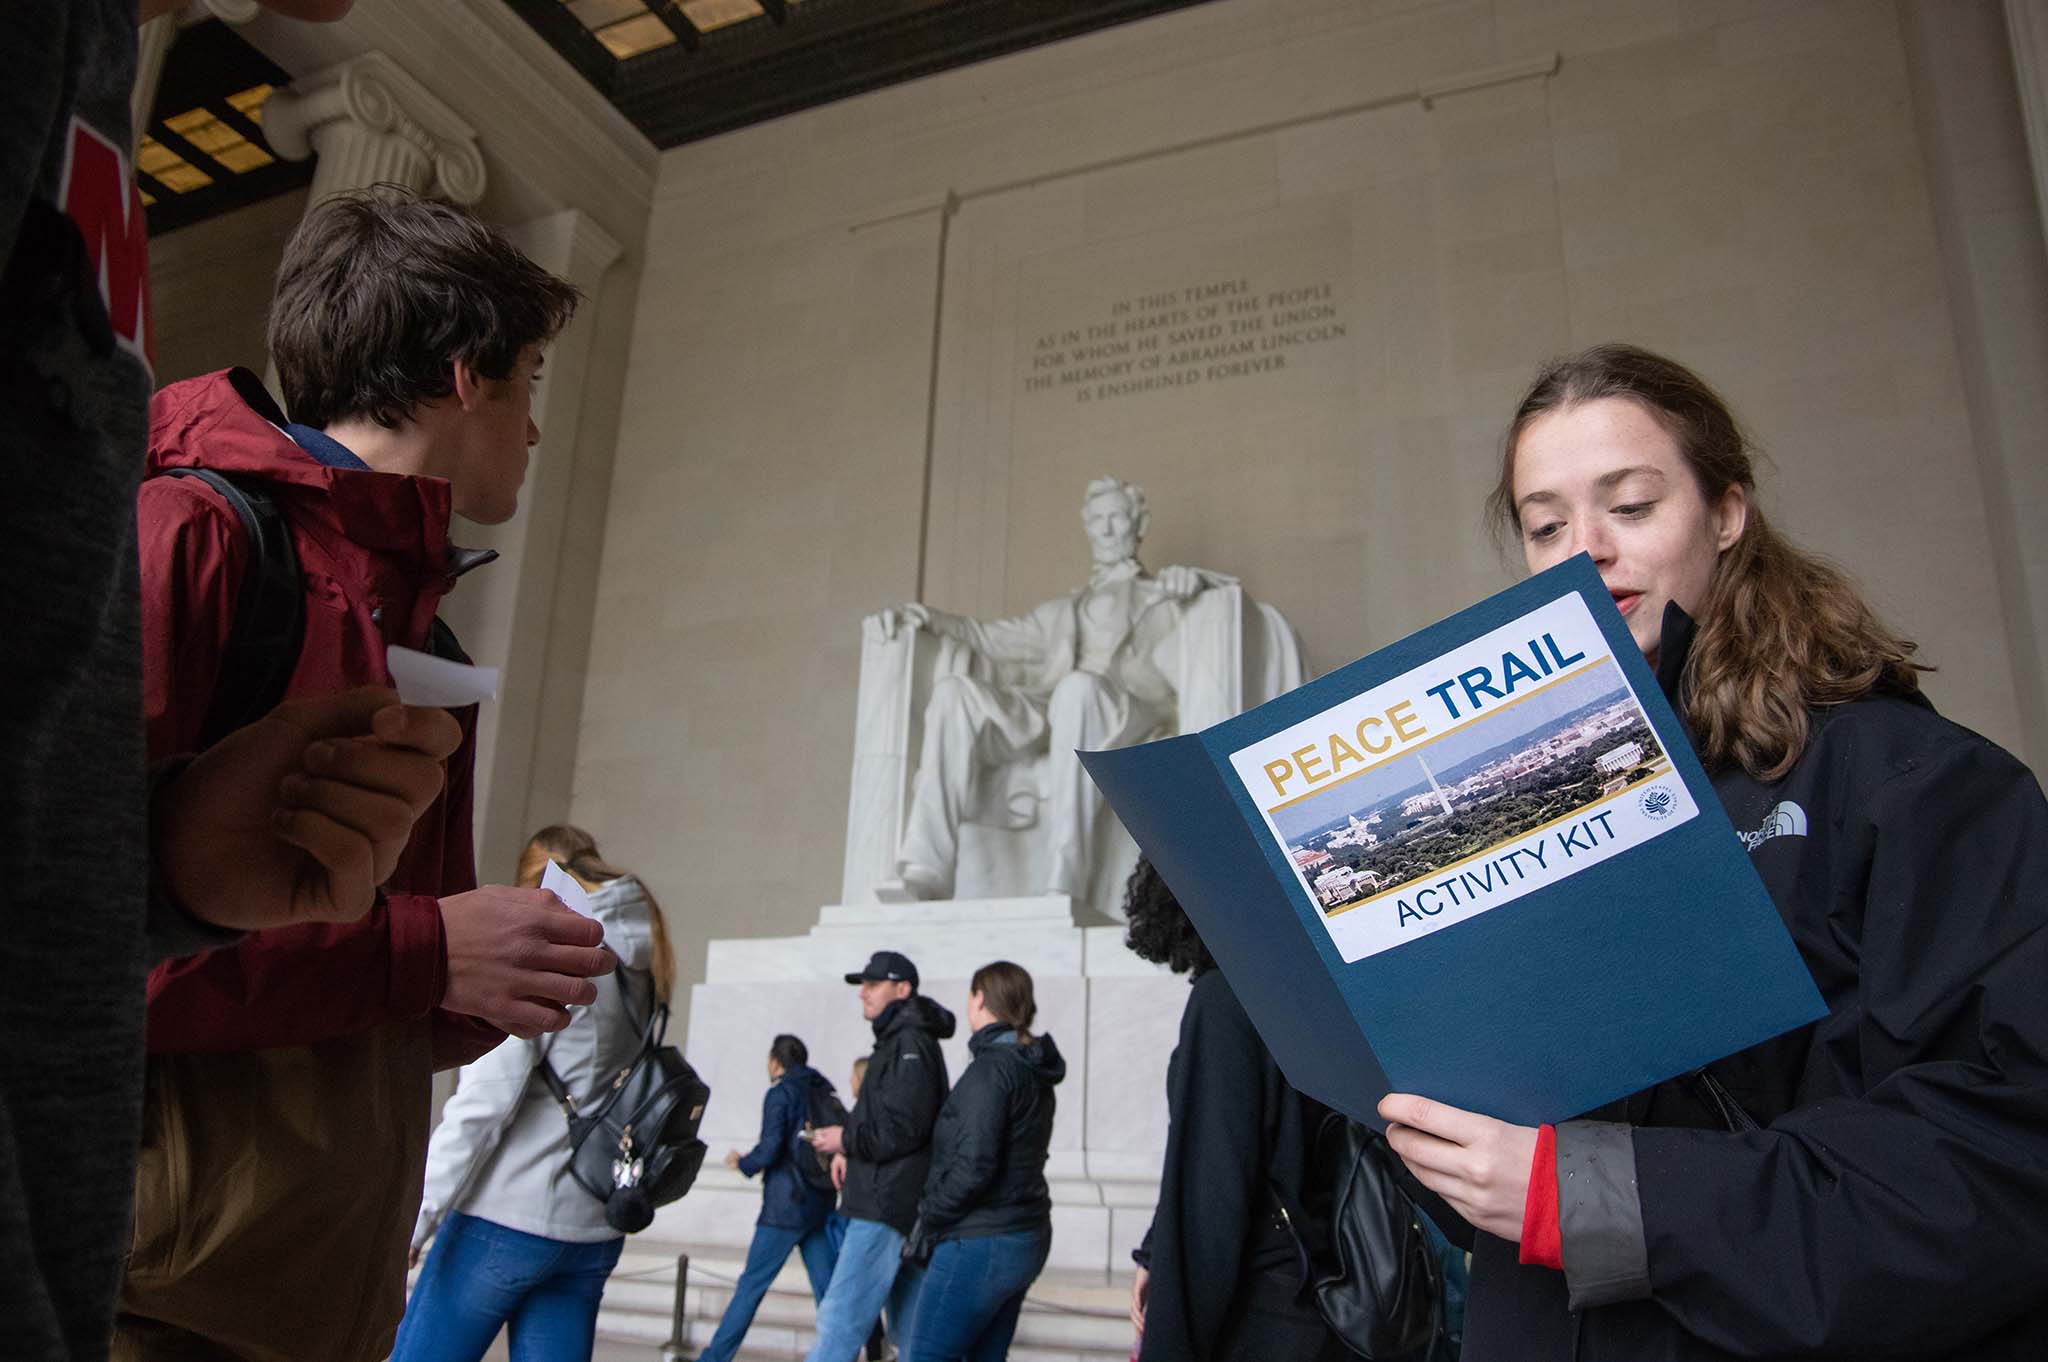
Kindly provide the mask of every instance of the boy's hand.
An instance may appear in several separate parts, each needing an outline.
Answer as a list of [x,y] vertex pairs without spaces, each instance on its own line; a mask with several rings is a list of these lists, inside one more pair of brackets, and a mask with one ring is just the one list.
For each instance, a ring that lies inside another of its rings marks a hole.
[[261,719],[228,735],[155,791],[149,820],[153,850],[169,891],[192,915],[221,927],[252,930],[311,921],[352,921],[368,911],[411,835],[413,825],[443,788],[445,759],[461,744],[461,726],[443,710],[403,706],[388,687],[363,687],[337,694],[284,702]]
[[493,885],[440,899],[447,967],[443,1009],[478,1017],[514,1036],[529,1039],[568,1025],[568,1007],[594,1002],[598,991],[591,978],[609,973],[619,965],[617,956],[604,945],[601,924],[569,909],[551,891]]

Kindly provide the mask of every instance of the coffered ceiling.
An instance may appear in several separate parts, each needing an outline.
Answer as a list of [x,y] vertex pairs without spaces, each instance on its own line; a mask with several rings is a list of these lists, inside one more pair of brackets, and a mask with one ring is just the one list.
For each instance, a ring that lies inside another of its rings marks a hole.
[[1193,4],[1205,0],[504,0],[659,147],[666,148],[925,75]]

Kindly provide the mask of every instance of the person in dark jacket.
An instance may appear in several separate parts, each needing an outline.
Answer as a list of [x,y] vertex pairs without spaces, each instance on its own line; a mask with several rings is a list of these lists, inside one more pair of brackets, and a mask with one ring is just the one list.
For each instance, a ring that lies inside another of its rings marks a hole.
[[2048,1358],[2048,913],[2048,804],[2027,768],[1992,743],[1939,717],[1919,692],[1912,646],[1879,623],[1848,579],[1780,538],[1757,511],[1748,447],[1721,399],[1685,367],[1629,346],[1607,345],[1553,364],[1540,375],[1511,425],[1495,507],[1534,569],[1589,552],[1679,711],[1723,803],[1828,1004],[1824,1019],[1573,1121],[1531,1130],[1401,1093],[1382,1101],[1393,1148],[1479,1231],[1464,1342],[1470,1362],[1700,1362],[1730,1358],[2013,1360]]
[[980,968],[971,979],[967,1010],[972,1061],[939,1113],[932,1140],[932,1159],[905,1257],[926,1265],[905,1325],[901,1362],[999,1362],[1007,1353],[1027,1291],[1043,1266],[1051,1245],[1051,1196],[1044,1174],[1057,1102],[1053,1088],[1065,1078],[1066,1064],[1051,1036],[1030,1033],[1036,1010],[1032,976],[1013,962],[997,961]]
[[856,1104],[843,1127],[823,1127],[814,1132],[814,1148],[834,1157],[834,1178],[842,1186],[841,1212],[847,1222],[831,1284],[819,1305],[816,1340],[806,1362],[852,1362],[887,1303],[890,1325],[899,1332],[914,1272],[900,1272],[902,1248],[916,1218],[917,1205],[931,1161],[932,1130],[948,1092],[947,1070],[938,1042],[953,1035],[956,1020],[949,1011],[917,992],[918,972],[906,955],[878,950],[861,970],[846,975],[847,983],[859,985],[863,1017],[870,1022],[877,1042]]
[[767,1063],[771,1086],[764,1097],[760,1139],[746,1155],[730,1150],[725,1162],[746,1176],[763,1176],[763,1203],[742,1275],[713,1337],[697,1362],[729,1362],[740,1346],[761,1301],[793,1249],[801,1253],[816,1301],[822,1301],[835,1268],[836,1248],[829,1226],[834,1198],[803,1177],[799,1161],[818,1159],[805,1131],[812,1089],[833,1093],[831,1082],[808,1065],[808,1050],[800,1038],[784,1034],[774,1038]]
[[[157,961],[226,944],[251,929],[351,920],[370,911],[385,869],[443,783],[442,762],[462,738],[451,716],[408,707],[403,744],[370,741],[393,723],[390,692],[356,690],[294,701],[188,761],[148,762],[140,713],[143,680],[133,496],[142,471],[153,356],[147,241],[131,154],[138,25],[183,7],[167,0],[75,0],[68,4],[0,4],[0,51],[8,56],[8,116],[0,125],[0,472],[9,492],[0,510],[0,578],[17,585],[0,608],[9,659],[0,699],[0,843],[10,850],[0,904],[8,929],[0,953],[8,983],[0,1013],[0,1313],[9,1357],[31,1362],[103,1355],[129,1238],[143,1096],[144,973]],[[313,773],[308,758],[334,738],[380,768],[359,780],[374,827],[316,819],[281,787]],[[337,19],[350,0],[262,0],[266,7],[300,18]]]
[[1126,888],[1127,945],[1140,957],[1193,977],[1168,1075],[1168,1136],[1157,1207],[1144,1243],[1137,1251],[1132,1318],[1141,1334],[1140,1357],[1146,1362],[1339,1362],[1351,1358],[1306,1297],[1295,1240],[1279,1216],[1274,1186],[1287,1189],[1296,1204],[1315,1209],[1322,1200],[1307,1182],[1313,1136],[1327,1109],[1289,1085],[1175,897],[1148,861],[1140,860]]

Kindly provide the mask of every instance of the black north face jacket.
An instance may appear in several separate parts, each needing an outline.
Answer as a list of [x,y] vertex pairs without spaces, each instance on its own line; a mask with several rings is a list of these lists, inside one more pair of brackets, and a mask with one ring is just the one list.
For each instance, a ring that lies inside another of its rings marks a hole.
[[839,1209],[848,1217],[882,1222],[907,1235],[914,1224],[918,1200],[930,1166],[932,1131],[949,1089],[946,1065],[938,1043],[955,1032],[954,1014],[923,995],[915,994],[890,1004],[872,1024],[877,1042],[855,1106],[845,1124],[842,1137],[849,1164]]
[[[1997,1362],[2048,1359],[2048,802],[2020,761],[1914,698],[1875,696],[1813,714],[1810,746],[1785,778],[1769,786],[1732,770],[1713,783],[1830,1008],[1823,1021],[1708,1066],[1737,1112],[1698,1078],[1675,1079],[1557,1130],[1564,1273],[1517,1265],[1517,1246],[1478,1235],[1463,1354],[1468,1362],[1698,1362],[1730,1358],[1934,1359]],[[1666,616],[1666,684],[1682,662],[1691,622]]]

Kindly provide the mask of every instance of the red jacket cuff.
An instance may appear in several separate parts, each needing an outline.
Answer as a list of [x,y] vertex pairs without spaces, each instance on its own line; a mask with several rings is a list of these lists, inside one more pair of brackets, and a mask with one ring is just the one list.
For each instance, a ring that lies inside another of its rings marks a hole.
[[392,1014],[402,1017],[418,1019],[440,1005],[446,990],[446,949],[438,900],[432,896],[401,894],[387,898],[392,946],[392,966],[390,980]]
[[1520,1263],[1527,1265],[1541,1266],[1562,1271],[1559,1197],[1556,1172],[1556,1143],[1554,1126],[1546,1124],[1539,1127],[1537,1141],[1531,1164],[1520,1243]]

